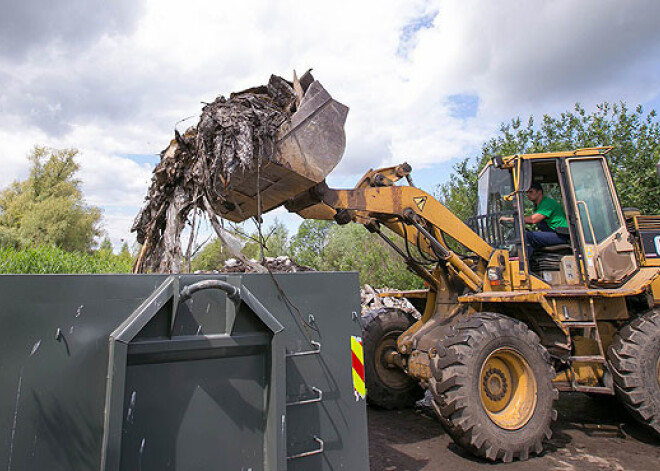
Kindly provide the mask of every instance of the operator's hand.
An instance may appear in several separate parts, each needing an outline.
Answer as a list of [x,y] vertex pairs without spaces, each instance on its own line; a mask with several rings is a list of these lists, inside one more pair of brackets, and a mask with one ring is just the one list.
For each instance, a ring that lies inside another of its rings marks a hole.
[[502,223],[512,223],[514,222],[514,218],[509,216],[502,216],[499,218],[499,222]]

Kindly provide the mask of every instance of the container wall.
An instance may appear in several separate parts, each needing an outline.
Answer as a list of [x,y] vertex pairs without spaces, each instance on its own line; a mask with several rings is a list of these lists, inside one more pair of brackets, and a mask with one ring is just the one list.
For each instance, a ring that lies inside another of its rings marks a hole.
[[43,470],[99,469],[104,422],[104,413],[109,337],[110,333],[136,309],[166,277],[160,276],[99,275],[95,276],[74,276],[2,275],[0,279],[0,376],[0,462],[9,470]]
[[[295,470],[368,469],[365,403],[353,394],[350,338],[361,333],[354,313],[359,313],[358,279],[355,273],[299,273],[274,275],[186,276],[172,278],[162,275],[0,276],[0,333],[0,461],[10,470],[55,470],[86,469],[105,470],[290,469]],[[239,287],[246,298],[235,306],[221,290],[201,290],[175,310],[176,298],[167,299],[186,285],[205,279],[223,279]],[[160,286],[161,297],[153,296]]]

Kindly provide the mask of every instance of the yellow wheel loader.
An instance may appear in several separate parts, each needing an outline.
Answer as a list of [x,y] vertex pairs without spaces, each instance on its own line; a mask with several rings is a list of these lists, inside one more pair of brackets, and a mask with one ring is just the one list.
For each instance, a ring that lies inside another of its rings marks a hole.
[[[340,224],[355,222],[380,235],[430,287],[413,302],[424,305],[422,318],[417,321],[394,309],[383,309],[363,318],[368,396],[370,402],[388,408],[409,406],[422,395],[422,385],[431,389],[440,422],[456,442],[478,456],[495,461],[525,460],[533,453],[541,453],[557,413],[552,407],[559,391],[576,391],[617,396],[638,420],[660,435],[660,220],[659,216],[644,216],[620,206],[606,158],[609,146],[554,153],[517,155],[493,159],[479,176],[477,215],[464,223],[432,196],[411,185],[411,168],[407,164],[368,172],[353,190],[334,190],[322,183],[286,202],[286,208],[306,218],[333,219]],[[530,256],[524,219],[525,210],[531,207],[524,194],[535,181],[541,183],[562,205],[568,221],[567,243],[534,250]],[[403,239],[402,247],[381,232],[384,226]]]
[[[388,409],[410,406],[429,388],[439,420],[454,441],[478,456],[493,461],[523,460],[542,451],[557,415],[552,406],[561,390],[618,396],[633,415],[659,435],[660,431],[660,216],[645,216],[620,206],[606,158],[610,146],[562,152],[495,157],[479,176],[477,214],[464,223],[431,195],[413,186],[409,164],[369,171],[353,189],[330,189],[323,179],[329,170],[309,176],[304,165],[288,165],[283,156],[277,164],[287,173],[280,178],[274,170],[247,186],[263,192],[269,209],[281,205],[307,219],[335,220],[338,224],[359,223],[383,238],[427,284],[428,290],[411,294],[411,300],[422,307],[419,321],[395,309],[382,309],[362,318],[368,401]],[[568,226],[564,244],[530,250],[524,215],[531,209],[525,192],[537,182],[563,206]],[[245,213],[255,213],[253,200],[242,191],[234,196],[237,203],[229,217],[240,221]],[[343,150],[343,139],[333,139],[340,144],[326,168],[332,170]],[[333,112],[339,113],[341,127],[347,111],[327,98]],[[398,245],[381,231],[386,227],[403,241]],[[324,152],[314,156],[314,168],[320,168]],[[318,133],[313,121],[307,129]]]

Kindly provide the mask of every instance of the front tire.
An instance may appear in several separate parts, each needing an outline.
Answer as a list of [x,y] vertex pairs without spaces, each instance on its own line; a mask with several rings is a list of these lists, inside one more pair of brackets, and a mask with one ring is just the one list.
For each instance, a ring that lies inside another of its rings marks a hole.
[[616,334],[611,345],[608,350],[608,359],[612,368],[615,390],[618,397],[633,417],[646,426],[656,435],[660,437],[660,310],[651,310],[629,323]]
[[531,453],[540,454],[543,450],[543,441],[551,437],[550,423],[557,418],[552,404],[558,395],[551,382],[555,375],[548,352],[540,343],[538,336],[520,321],[497,313],[480,313],[457,319],[448,329],[438,343],[431,362],[431,389],[434,395],[434,406],[447,433],[461,446],[477,456],[492,461],[512,462],[514,458],[526,461]]
[[413,316],[401,310],[392,308],[381,308],[369,312],[362,318],[365,371],[365,375],[368,403],[386,409],[401,409],[414,406],[415,402],[423,397],[424,393],[418,382],[409,377],[404,371],[389,364],[387,360],[388,356],[397,351],[397,338],[415,322]]

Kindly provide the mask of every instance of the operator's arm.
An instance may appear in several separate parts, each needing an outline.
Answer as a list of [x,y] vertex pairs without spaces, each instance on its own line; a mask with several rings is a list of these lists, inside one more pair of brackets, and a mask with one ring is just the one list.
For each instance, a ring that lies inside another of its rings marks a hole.
[[[546,215],[538,213],[534,213],[534,214],[527,216],[524,217],[524,222],[527,224],[537,224],[545,219],[546,219]],[[511,217],[504,216],[500,218],[501,223],[502,222],[513,222],[515,218]]]
[[524,222],[527,224],[537,224],[547,218],[544,214],[536,213],[535,213],[527,217],[526,215],[524,218]]

